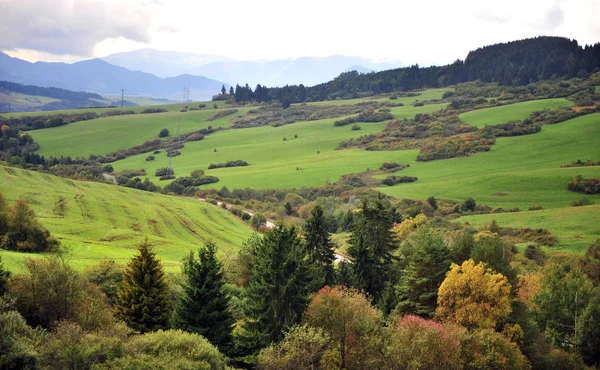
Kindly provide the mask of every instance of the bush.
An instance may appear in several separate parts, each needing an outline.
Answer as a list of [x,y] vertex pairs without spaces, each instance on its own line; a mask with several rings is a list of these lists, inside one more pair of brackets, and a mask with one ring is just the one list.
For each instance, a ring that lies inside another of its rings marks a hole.
[[361,127],[357,124],[355,123],[351,128],[352,131],[357,131],[361,129]]
[[594,204],[593,201],[588,198],[581,198],[571,202],[571,206],[576,207],[582,206],[586,206]]
[[[220,180],[214,176],[201,176],[196,178],[192,177],[180,177],[164,188],[164,192],[171,192],[176,194],[181,195],[185,192],[189,195],[198,190],[195,187],[207,184],[214,183],[218,182]],[[190,187],[195,188],[190,190]]]
[[465,200],[461,206],[461,211],[465,212],[470,211],[474,211],[477,205],[476,200],[470,197],[466,199]]
[[596,194],[600,193],[600,179],[594,178],[584,178],[580,175],[576,175],[575,178],[568,183],[568,190],[581,193],[588,194]]
[[166,176],[174,176],[175,174],[174,170],[172,168],[170,169],[167,167],[159,167],[155,172],[155,176],[161,176],[159,177]]
[[153,161],[155,160],[155,156],[153,155],[151,155],[145,158],[147,159],[144,159],[148,162]]
[[400,183],[408,183],[417,181],[418,179],[417,177],[405,176],[398,176],[392,175],[380,181],[380,185],[382,185],[393,186]]
[[168,110],[163,108],[146,108],[139,113],[144,114],[148,114],[157,113],[168,112]]
[[110,164],[108,164],[104,166],[103,169],[104,172],[111,173],[114,171],[113,166]]
[[161,138],[168,137],[169,135],[169,130],[165,128],[163,128],[159,133],[159,137]]
[[209,170],[212,169],[224,168],[229,167],[248,166],[249,165],[246,161],[240,160],[235,160],[233,161],[228,161],[225,163],[216,163],[218,164],[211,163],[208,167]]

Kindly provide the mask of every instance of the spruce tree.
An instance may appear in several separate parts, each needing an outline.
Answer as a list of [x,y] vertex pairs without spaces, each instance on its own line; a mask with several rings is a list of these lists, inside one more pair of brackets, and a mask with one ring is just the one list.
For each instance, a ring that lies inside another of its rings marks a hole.
[[280,225],[265,234],[256,250],[255,260],[252,269],[252,275],[247,292],[247,303],[244,309],[247,319],[244,326],[245,331],[253,338],[252,342],[255,347],[249,350],[256,350],[277,341],[281,340],[285,331],[300,321],[301,316],[309,301],[309,295],[317,290],[323,283],[322,275],[307,258],[303,241],[299,238],[296,227]]
[[304,227],[305,244],[307,252],[313,263],[317,264],[323,271],[325,275],[325,284],[330,285],[334,283],[333,268],[333,263],[335,256],[333,246],[331,242],[326,220],[324,216],[323,210],[320,205],[316,205],[311,212],[311,217],[305,222]]
[[390,272],[392,264],[392,253],[398,247],[391,229],[393,225],[392,213],[380,193],[377,198],[371,201],[363,200],[360,211],[354,218],[353,230],[350,240],[349,254],[354,260],[354,271],[357,287],[372,296],[375,302],[379,300],[386,281],[390,280]]
[[403,244],[413,244],[406,247],[413,252],[406,257],[407,266],[401,277],[397,287],[399,302],[397,307],[402,314],[413,314],[429,318],[433,317],[437,304],[437,294],[439,287],[444,280],[451,264],[451,253],[442,237],[435,234],[429,229],[422,228],[406,240]]
[[227,352],[231,347],[231,333],[233,321],[229,308],[229,299],[224,290],[224,280],[222,266],[216,256],[216,245],[212,242],[207,242],[205,247],[199,249],[197,260],[192,251],[185,261],[183,269],[186,280],[183,286],[183,291],[176,305],[173,320],[173,326],[188,332],[200,334],[206,338],[223,352]]
[[138,253],[131,260],[125,270],[115,305],[116,315],[130,327],[142,333],[163,329],[168,329],[171,309],[170,295],[162,265],[158,259],[149,242],[146,240],[138,246]]

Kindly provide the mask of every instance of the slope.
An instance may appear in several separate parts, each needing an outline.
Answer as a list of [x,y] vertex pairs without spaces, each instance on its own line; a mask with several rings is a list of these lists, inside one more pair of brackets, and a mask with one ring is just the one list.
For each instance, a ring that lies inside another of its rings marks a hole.
[[[181,259],[190,251],[209,239],[217,244],[222,257],[234,253],[239,245],[250,235],[251,231],[244,223],[217,207],[191,199],[172,197],[104,184],[76,181],[35,172],[0,166],[0,188],[10,203],[18,199],[24,199],[34,208],[41,223],[71,251],[70,260],[75,267],[82,268],[106,258],[114,260],[118,263],[125,263],[135,251],[135,246],[146,237],[155,245],[159,255],[168,271],[178,271]],[[33,254],[2,251],[4,263],[11,269],[19,269],[21,260]],[[68,203],[65,217],[58,217],[53,211],[57,197],[64,197]]]

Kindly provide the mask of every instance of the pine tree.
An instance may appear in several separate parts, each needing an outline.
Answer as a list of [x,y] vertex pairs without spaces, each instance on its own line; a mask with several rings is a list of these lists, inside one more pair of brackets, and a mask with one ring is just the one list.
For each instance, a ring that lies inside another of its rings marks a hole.
[[392,262],[392,253],[398,246],[391,230],[393,219],[391,211],[380,193],[377,198],[371,201],[363,200],[359,214],[355,214],[353,229],[350,241],[349,254],[354,260],[354,273],[358,288],[363,290],[374,298],[377,303],[385,284],[390,278],[389,274]]
[[330,239],[330,235],[327,226],[322,207],[316,204],[311,213],[311,217],[304,223],[304,231],[306,250],[313,263],[316,263],[323,271],[325,275],[325,283],[329,285],[334,284],[333,267],[333,262],[335,259],[334,249]]
[[305,248],[302,241],[298,236],[296,227],[279,225],[265,234],[255,252],[255,259],[252,269],[252,275],[247,292],[247,303],[244,309],[247,319],[244,326],[245,331],[253,338],[252,342],[255,347],[250,350],[255,350],[282,339],[284,331],[298,323],[309,301],[309,294],[316,291],[323,284],[323,280],[315,267],[306,257]]
[[399,298],[398,309],[403,314],[415,314],[423,317],[432,318],[435,312],[437,303],[437,294],[439,287],[444,280],[451,264],[451,252],[440,235],[436,235],[429,229],[422,228],[404,242],[413,245],[407,248],[413,251],[407,258],[407,267],[401,277],[397,288]]
[[229,308],[229,299],[224,290],[224,280],[222,266],[216,256],[216,245],[212,242],[207,242],[205,247],[199,249],[198,259],[194,259],[194,254],[192,251],[184,262],[183,272],[187,279],[183,285],[183,291],[177,303],[173,320],[173,326],[185,331],[202,335],[224,352],[228,351],[231,347],[231,332],[233,321]]
[[234,91],[233,86],[230,86],[229,93],[229,95],[233,96],[234,95]]
[[130,327],[143,333],[168,328],[171,311],[170,295],[161,262],[157,258],[149,242],[146,240],[138,246],[138,252],[131,260],[125,270],[117,298],[115,307],[116,315]]
[[221,90],[221,94],[224,95],[228,92],[227,91],[223,83]]

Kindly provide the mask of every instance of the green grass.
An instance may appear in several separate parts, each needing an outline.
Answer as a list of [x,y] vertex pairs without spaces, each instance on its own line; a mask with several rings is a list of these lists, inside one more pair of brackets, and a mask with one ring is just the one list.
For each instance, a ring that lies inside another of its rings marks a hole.
[[[146,237],[155,245],[158,255],[168,271],[179,272],[181,259],[191,250],[195,249],[208,240],[212,240],[217,244],[222,257],[232,254],[251,233],[250,228],[244,223],[218,207],[188,198],[172,197],[99,183],[75,181],[45,174],[0,166],[0,188],[10,203],[18,199],[25,199],[35,210],[40,222],[71,251],[71,264],[79,269],[107,258],[125,264],[135,251],[135,247]],[[10,270],[21,270],[23,258],[37,254],[1,251],[4,263]],[[60,196],[67,198],[68,210],[64,218],[57,217],[53,211],[55,201]]]
[[578,159],[596,158],[598,154],[598,142],[600,142],[600,113],[580,117],[554,125],[543,127],[540,133],[518,137],[498,138],[491,151],[477,154],[467,157],[427,162],[413,162],[409,168],[402,171],[402,175],[417,176],[419,181],[379,189],[387,194],[400,198],[423,199],[431,195],[445,199],[463,200],[468,197],[474,197],[478,202],[496,207],[511,208],[518,207],[523,209],[535,205],[541,205],[545,208],[560,208],[569,206],[572,200],[587,197],[600,203],[600,195],[585,195],[569,192],[566,188],[568,182],[576,175],[600,177],[600,167],[560,168],[560,166]]
[[[24,112],[6,113],[2,115],[9,117],[32,116],[46,115],[67,114],[73,114],[87,112],[94,112],[100,114],[108,111],[119,110],[130,110],[136,112],[140,112],[149,107],[143,106],[139,106],[135,107],[131,107],[97,108],[90,108],[72,109],[38,112]],[[230,106],[223,101],[214,102],[210,101],[211,102],[203,102],[179,103],[174,104],[170,103],[151,106],[154,108],[160,108],[168,110],[170,112],[179,112],[184,106],[193,107],[198,107],[200,103],[206,104],[206,109],[213,109],[213,105],[217,103],[218,109],[225,108],[230,108]]]
[[595,93],[600,93],[600,85],[598,86],[596,86],[595,89]]
[[[126,149],[143,143],[144,141],[158,137],[158,133],[162,128],[166,128],[170,131],[171,135],[175,135],[177,130],[177,122],[181,121],[180,133],[186,133],[210,126],[217,127],[230,126],[229,119],[234,116],[229,116],[213,121],[206,121],[220,111],[206,108],[206,110],[190,111],[183,113],[176,111],[162,113],[115,116],[86,121],[82,121],[55,128],[36,130],[29,132],[41,146],[40,153],[46,156],[87,156],[91,154],[102,155],[121,149]],[[252,108],[240,108],[237,116]]]
[[[185,148],[181,149],[181,155],[172,159],[176,175],[186,175],[196,168],[207,170],[207,174],[219,177],[220,181],[210,186],[220,188],[226,185],[229,189],[240,188],[290,188],[322,185],[329,181],[333,182],[343,175],[378,168],[384,161],[394,161],[404,163],[415,158],[417,151],[394,151],[370,152],[358,149],[344,150],[335,150],[339,143],[350,138],[381,131],[387,123],[360,123],[362,130],[352,131],[350,126],[334,127],[333,123],[336,119],[296,123],[279,127],[265,127],[225,130],[207,136],[202,141],[186,143]],[[153,175],[156,169],[167,165],[168,159],[166,153],[158,154],[154,162],[145,162],[146,155],[139,155],[112,163],[115,170],[146,168],[148,174]],[[420,107],[405,106],[393,108],[392,112],[395,118],[411,117],[418,113],[430,112],[443,108],[445,103]],[[247,161],[252,166],[208,170],[209,163],[218,163],[240,159]],[[156,180],[155,176],[149,176],[150,179]]]
[[[144,107],[151,106],[156,106],[158,105],[163,106],[173,104],[178,104],[178,101],[168,100],[166,101],[162,99],[156,99],[151,97],[135,96],[126,96],[125,100]],[[117,102],[121,102],[121,95],[104,95],[104,97],[110,101]],[[199,103],[188,103],[192,106],[197,107]],[[212,107],[212,104],[205,103],[208,107]]]
[[531,113],[535,111],[539,111],[545,109],[552,109],[560,107],[569,106],[574,104],[564,98],[555,99],[535,100],[495,107],[475,110],[463,113],[459,115],[460,120],[480,128],[486,125],[491,126],[501,124],[515,120],[522,120],[528,118]]
[[473,225],[478,226],[488,224],[493,220],[496,220],[500,226],[522,228],[526,227],[533,228],[545,228],[549,230],[559,239],[559,243],[555,246],[548,248],[550,250],[562,249],[578,253],[583,253],[596,239],[600,238],[600,204],[590,206],[522,212],[516,213],[490,214],[461,217],[459,221],[464,222],[468,222]]
[[42,96],[29,95],[13,92],[7,93],[0,93],[0,101],[11,104],[12,108],[10,109],[23,109],[39,107],[45,104],[53,102],[57,102],[61,100]]
[[444,92],[452,90],[450,89],[443,88],[441,89],[431,89],[420,91],[418,96],[412,97],[400,97],[393,100],[389,99],[389,96],[383,97],[371,97],[342,100],[324,101],[309,103],[311,105],[349,105],[366,102],[389,102],[395,104],[401,103],[405,105],[412,105],[416,101],[424,101],[436,99],[441,99]]

